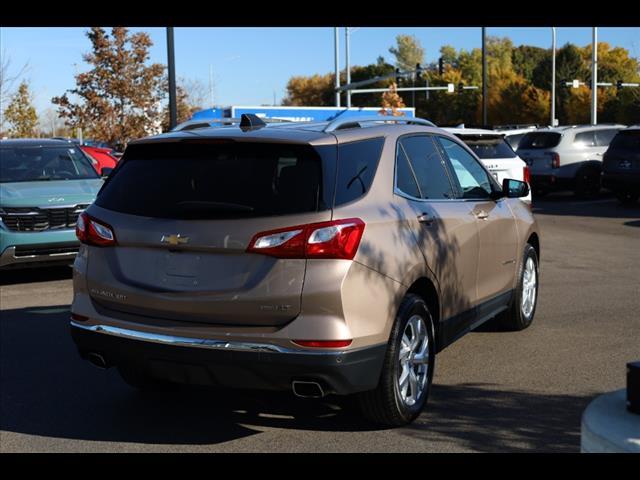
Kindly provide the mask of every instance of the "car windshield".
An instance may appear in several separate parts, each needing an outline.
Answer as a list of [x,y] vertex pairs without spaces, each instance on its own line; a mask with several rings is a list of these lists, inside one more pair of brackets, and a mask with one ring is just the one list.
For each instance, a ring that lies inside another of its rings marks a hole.
[[93,179],[98,177],[88,158],[75,146],[46,147],[40,146],[2,146],[0,150],[0,182],[14,182],[60,180]]
[[544,149],[556,147],[559,143],[561,138],[561,134],[554,132],[530,132],[525,135],[520,142],[518,149]]
[[469,146],[480,159],[489,159],[512,158],[516,157],[515,153],[509,145],[505,141],[502,136],[491,137],[483,136],[474,136],[462,135],[458,137],[468,146]]

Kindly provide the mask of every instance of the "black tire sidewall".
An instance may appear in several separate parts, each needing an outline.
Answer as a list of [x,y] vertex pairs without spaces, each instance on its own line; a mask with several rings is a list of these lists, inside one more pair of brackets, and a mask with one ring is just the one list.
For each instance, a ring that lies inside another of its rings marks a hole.
[[[392,340],[390,344],[391,350],[385,370],[385,381],[393,389],[396,408],[399,414],[408,422],[416,418],[423,410],[427,402],[431,388],[435,364],[435,351],[434,326],[432,317],[425,302],[419,296],[411,295],[404,300],[409,304],[403,305],[394,327]],[[399,367],[398,356],[398,352],[404,330],[410,318],[416,314],[420,315],[424,319],[429,340],[429,356],[428,375],[426,387],[420,400],[411,406],[406,405],[401,398],[399,388],[396,381]]]

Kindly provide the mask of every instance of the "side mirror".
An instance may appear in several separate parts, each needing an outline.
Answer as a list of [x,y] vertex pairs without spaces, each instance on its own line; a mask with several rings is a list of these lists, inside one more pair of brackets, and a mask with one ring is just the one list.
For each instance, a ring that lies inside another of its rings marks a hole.
[[103,167],[101,170],[101,176],[104,178],[108,177],[112,172],[115,169],[108,167]]
[[513,179],[503,179],[502,185],[503,195],[508,198],[520,198],[528,196],[530,190],[528,184],[525,182]]

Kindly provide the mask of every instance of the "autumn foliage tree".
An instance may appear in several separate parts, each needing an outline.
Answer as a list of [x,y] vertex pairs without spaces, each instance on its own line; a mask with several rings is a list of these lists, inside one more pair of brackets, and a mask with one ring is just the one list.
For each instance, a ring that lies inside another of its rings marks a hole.
[[32,97],[27,83],[23,81],[19,86],[17,92],[11,97],[8,105],[4,112],[4,119],[9,125],[9,136],[16,138],[36,137],[37,133],[37,129],[38,119],[35,107],[32,104]]
[[103,28],[93,27],[86,33],[92,45],[91,52],[83,55],[83,60],[91,66],[91,70],[75,75],[76,87],[66,92],[61,96],[52,98],[52,102],[57,105],[60,116],[64,118],[67,125],[74,128],[82,128],[85,137],[92,137],[113,144],[126,145],[130,140],[159,132],[163,116],[164,84],[164,65],[156,63],[149,65],[149,49],[153,45],[149,35],[143,32],[130,34],[127,28],[119,27],[112,28],[110,36]]
[[400,116],[404,114],[398,110],[400,109],[406,107],[402,99],[397,92],[397,85],[394,83],[392,83],[387,91],[382,94],[382,107],[379,113],[383,115]]

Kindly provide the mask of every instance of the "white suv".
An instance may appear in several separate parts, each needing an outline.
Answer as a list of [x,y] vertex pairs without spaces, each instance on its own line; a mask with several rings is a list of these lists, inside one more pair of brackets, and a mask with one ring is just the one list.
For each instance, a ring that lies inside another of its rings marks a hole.
[[616,133],[625,127],[625,125],[610,125],[567,126],[536,130],[525,135],[520,142],[517,153],[531,168],[531,182],[534,193],[542,196],[551,190],[572,189],[576,195],[586,197],[595,195],[600,191],[601,183],[602,157]]
[[[471,148],[497,181],[501,184],[504,179],[509,178],[529,182],[529,169],[525,162],[518,157],[504,137],[503,133],[490,130],[465,128],[443,128],[445,130],[461,139],[465,144]],[[527,203],[531,203],[531,193],[526,197],[521,199]]]

